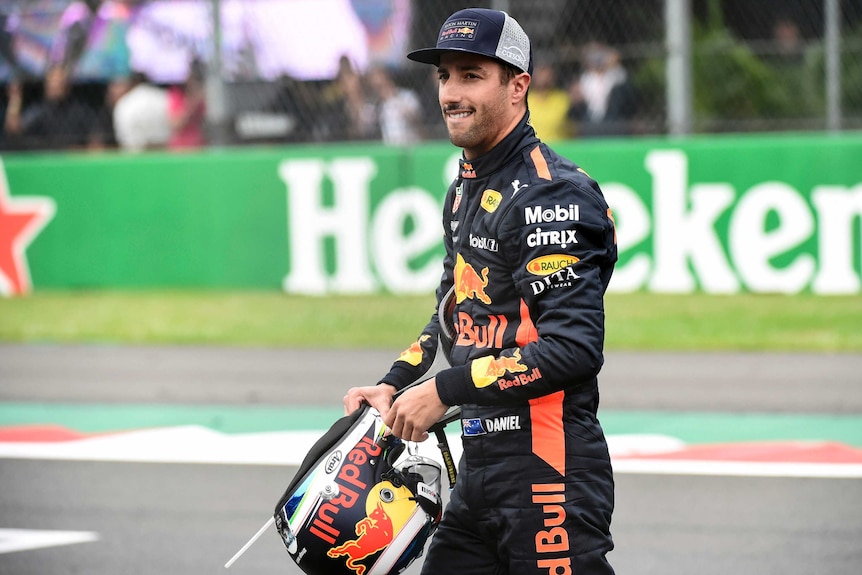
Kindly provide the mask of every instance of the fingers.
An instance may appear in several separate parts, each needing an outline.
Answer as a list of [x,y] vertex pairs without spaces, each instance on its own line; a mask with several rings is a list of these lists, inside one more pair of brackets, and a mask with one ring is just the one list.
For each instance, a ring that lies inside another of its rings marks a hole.
[[350,389],[343,399],[344,409],[344,414],[348,415],[359,409],[364,401],[364,399],[361,394],[357,393],[355,389]]
[[349,389],[343,400],[343,402],[346,416],[358,409],[365,403],[375,408],[381,415],[385,417],[389,410],[392,399],[393,387],[386,385],[358,387]]
[[429,435],[426,427],[419,418],[415,420],[408,416],[405,409],[398,409],[402,406],[397,400],[384,418],[384,422],[395,436],[407,441],[422,442],[428,439]]

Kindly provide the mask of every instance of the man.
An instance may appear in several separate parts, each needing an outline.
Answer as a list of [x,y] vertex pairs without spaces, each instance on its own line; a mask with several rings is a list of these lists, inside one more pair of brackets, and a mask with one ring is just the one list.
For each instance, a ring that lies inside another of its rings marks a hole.
[[542,141],[548,143],[561,141],[572,138],[571,126],[567,116],[570,105],[568,93],[557,85],[557,77],[555,68],[551,65],[538,63],[535,67],[535,71],[531,78],[530,97],[531,124]]
[[96,110],[74,97],[67,70],[56,64],[46,71],[43,90],[43,99],[22,109],[22,88],[14,81],[9,90],[9,104],[5,120],[6,131],[17,147],[24,149],[37,149],[64,150],[83,149],[90,145],[96,120]]
[[419,123],[421,111],[421,103],[417,96],[412,90],[400,87],[396,84],[388,70],[380,64],[371,68],[367,74],[368,82],[377,97],[377,113],[382,139],[385,144],[395,146],[407,146],[416,144],[422,139]]
[[[345,397],[345,411],[352,412],[364,401],[377,408],[395,435],[414,442],[426,439],[428,429],[453,405],[462,405],[463,450],[458,481],[422,568],[424,574],[613,574],[605,556],[613,547],[609,529],[613,505],[613,480],[606,442],[596,416],[598,404],[597,376],[603,361],[603,297],[617,257],[613,219],[597,184],[585,172],[541,143],[529,124],[527,97],[532,66],[529,39],[517,22],[502,11],[469,9],[454,13],[441,28],[436,47],[410,52],[409,59],[438,66],[440,104],[451,142],[463,149],[459,176],[451,186],[444,202],[444,270],[437,294],[438,310],[416,343],[396,361],[378,385],[351,388]],[[454,292],[455,342],[448,354],[452,367],[392,398],[395,393],[423,375],[434,359],[441,322],[449,321],[443,298],[451,287]]]

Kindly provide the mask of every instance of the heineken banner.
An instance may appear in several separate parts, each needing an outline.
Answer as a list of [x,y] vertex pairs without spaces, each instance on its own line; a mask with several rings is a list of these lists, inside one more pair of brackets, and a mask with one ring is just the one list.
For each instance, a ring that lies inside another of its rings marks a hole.
[[[458,150],[443,141],[407,150],[368,145],[207,150],[199,153],[5,155],[0,166],[0,293],[13,295],[41,289],[189,287],[275,289],[304,294],[389,292],[428,293],[439,280],[442,251],[441,204],[446,189],[456,173]],[[685,139],[574,141],[555,146],[600,182],[616,220],[621,257],[610,287],[614,291],[703,292],[711,293],[762,292],[837,294],[862,292],[862,135],[837,136],[718,137]]]

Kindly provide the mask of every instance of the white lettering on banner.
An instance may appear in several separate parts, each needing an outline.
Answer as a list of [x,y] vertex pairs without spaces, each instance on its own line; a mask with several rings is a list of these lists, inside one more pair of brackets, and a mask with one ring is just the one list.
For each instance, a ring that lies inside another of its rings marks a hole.
[[[433,258],[419,270],[410,270],[409,261],[433,248],[440,240],[440,229],[439,214],[442,208],[428,193],[419,188],[395,189],[382,201],[374,215],[371,233],[371,244],[376,269],[385,287],[396,293],[428,293],[440,282],[440,258]],[[404,223],[409,219],[413,221],[413,228],[408,236],[403,233]]]
[[819,294],[838,294],[857,293],[862,287],[859,274],[855,270],[854,262],[857,257],[862,258],[862,239],[855,246],[858,252],[854,250],[855,234],[854,229],[858,230],[862,225],[862,183],[850,189],[834,186],[816,186],[812,193],[812,201],[817,210],[819,234],[818,250],[819,270],[812,284],[812,290]]
[[676,150],[661,150],[648,153],[645,163],[653,178],[654,257],[655,265],[649,286],[652,291],[682,293],[694,291],[696,285],[692,270],[696,272],[703,290],[708,293],[733,293],[739,291],[739,283],[730,266],[715,230],[715,221],[734,201],[733,187],[725,183],[691,185],[690,194],[691,210],[687,209],[686,189],[688,177],[687,158],[683,152]]
[[[609,290],[619,292],[632,291],[648,287],[651,291],[681,293],[693,291],[698,282],[704,291],[711,293],[736,293],[742,285],[754,292],[796,293],[809,287],[817,294],[857,294],[862,287],[859,263],[862,256],[862,183],[851,187],[817,186],[812,189],[810,206],[804,194],[785,182],[763,182],[739,193],[739,201],[732,206],[736,192],[729,183],[688,184],[688,157],[680,150],[658,150],[647,154],[645,164],[653,179],[653,215],[636,192],[624,184],[611,182],[601,183],[604,193],[616,216],[621,264],[617,264]],[[730,208],[726,256],[716,229],[716,221]],[[814,235],[818,255],[808,253],[804,246]],[[639,248],[653,233],[652,250]],[[779,266],[774,261],[782,257],[789,262]]]
[[[374,291],[378,286],[373,271],[377,272],[379,278],[385,288],[395,293],[429,293],[440,281],[440,258],[432,258],[418,270],[410,269],[410,261],[436,248],[440,242],[439,213],[441,208],[433,196],[420,188],[393,189],[377,206],[375,213],[370,213],[370,183],[378,170],[372,157],[335,159],[329,162],[315,159],[287,160],[281,163],[277,173],[287,186],[290,272],[283,282],[284,290],[293,293],[320,295],[331,293],[366,293]],[[323,206],[323,183],[326,176],[332,181],[333,201],[331,206]],[[324,246],[327,239],[334,241],[334,268],[329,271]],[[405,222],[409,219],[412,224],[411,231],[405,234]],[[373,257],[374,271],[369,260],[369,251]]]
[[[814,229],[814,219],[805,201],[795,189],[783,182],[766,182],[753,187],[742,196],[732,213],[728,237],[729,248],[736,268],[746,286],[756,292],[797,293],[806,287],[813,273],[815,266],[814,257],[808,254],[798,254],[793,262],[782,269],[777,269],[770,264],[770,260],[796,247],[810,237]],[[765,230],[769,213],[776,213],[780,224],[770,231]]]
[[[615,226],[620,254],[628,251],[648,238],[651,230],[650,215],[643,201],[634,190],[624,184],[611,182],[602,185],[602,190],[608,205],[612,206],[615,217]],[[650,257],[643,253],[638,253],[630,258],[625,264],[617,263],[607,290],[615,292],[626,292],[635,291],[643,287],[648,280],[651,267]]]
[[[367,229],[369,217],[369,184],[376,172],[376,165],[372,158],[334,159],[329,163],[316,159],[288,160],[279,164],[278,173],[287,186],[290,272],[284,281],[284,289],[289,292],[312,294],[324,294],[329,292],[358,293],[373,291],[376,286],[369,265],[367,247]],[[323,240],[331,236],[335,241],[335,268],[331,278],[327,275]],[[334,201],[332,206],[322,206],[322,184],[324,173],[332,179]]]
[[[686,293],[699,288],[708,293],[734,293],[744,288],[756,292],[797,293],[808,288],[819,294],[850,294],[862,291],[862,183],[814,186],[809,195],[782,181],[760,181],[746,189],[736,189],[728,182],[689,182],[689,160],[684,150],[648,150],[644,162],[651,179],[651,190],[636,190],[620,182],[601,182],[604,194],[615,215],[620,259],[608,289],[619,293],[644,289],[657,292]],[[277,171],[287,190],[288,254],[290,269],[283,282],[285,291],[310,294],[368,293],[383,287],[395,293],[430,293],[439,283],[440,259],[431,253],[440,250],[439,198],[418,186],[388,190],[372,205],[372,184],[378,172],[376,159],[369,157],[283,160]],[[578,225],[578,203],[526,207],[525,220],[539,226],[529,229],[524,240],[530,247],[575,245],[585,230],[552,230],[547,228]],[[533,294],[570,285],[578,277],[535,280],[530,284]],[[470,234],[471,246],[492,251],[500,249],[499,242],[491,237]],[[457,163],[457,155],[447,160],[446,173]],[[323,195],[331,189],[331,203]]]

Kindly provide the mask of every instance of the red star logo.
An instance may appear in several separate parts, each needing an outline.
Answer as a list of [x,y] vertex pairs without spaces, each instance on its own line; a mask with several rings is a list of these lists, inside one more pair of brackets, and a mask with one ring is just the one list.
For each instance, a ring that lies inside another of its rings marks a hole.
[[13,296],[29,293],[31,289],[31,281],[25,251],[28,246],[53,216],[56,209],[53,199],[45,197],[30,197],[12,198],[9,193],[9,189],[2,161],[0,161],[0,295]]

